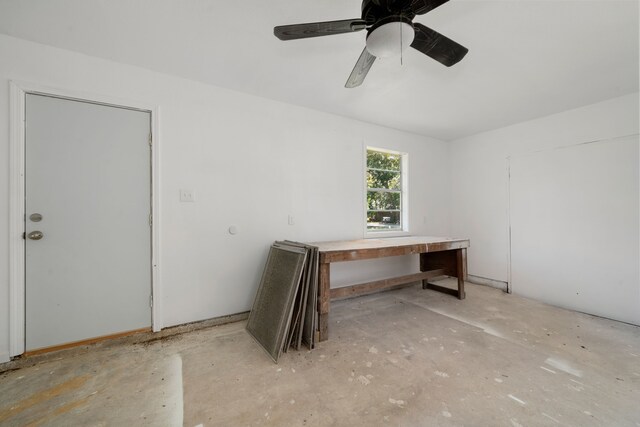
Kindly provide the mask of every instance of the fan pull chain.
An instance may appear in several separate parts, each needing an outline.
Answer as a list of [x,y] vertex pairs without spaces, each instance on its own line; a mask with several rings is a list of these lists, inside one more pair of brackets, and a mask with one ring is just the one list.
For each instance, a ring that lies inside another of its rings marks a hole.
[[400,48],[401,50],[400,59],[401,67],[403,64],[403,35],[402,26],[402,22],[401,20],[399,24],[400,32]]

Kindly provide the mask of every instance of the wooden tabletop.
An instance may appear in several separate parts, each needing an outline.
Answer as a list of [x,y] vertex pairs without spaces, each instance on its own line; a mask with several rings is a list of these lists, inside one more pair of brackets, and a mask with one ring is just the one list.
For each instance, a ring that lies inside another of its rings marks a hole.
[[421,236],[411,236],[407,237],[395,237],[376,239],[365,239],[338,241],[316,242],[308,243],[319,248],[321,262],[335,262],[375,258],[389,256],[396,256],[439,251],[468,248],[470,240],[445,237]]

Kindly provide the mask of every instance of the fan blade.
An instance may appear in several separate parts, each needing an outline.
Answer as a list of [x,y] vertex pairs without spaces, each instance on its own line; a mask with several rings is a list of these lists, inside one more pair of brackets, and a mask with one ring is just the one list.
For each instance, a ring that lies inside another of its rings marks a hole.
[[290,40],[331,35],[359,31],[366,28],[366,21],[359,19],[343,20],[322,22],[286,25],[274,27],[274,35],[281,40]]
[[452,66],[461,60],[467,54],[468,49],[452,40],[429,28],[419,23],[414,23],[415,33],[415,37],[411,45],[415,49],[423,53],[448,67]]
[[376,58],[373,54],[372,56],[365,47],[359,58],[348,79],[345,85],[346,88],[353,88],[361,85],[374,62]]
[[417,15],[425,14],[430,11],[436,8],[449,1],[450,0],[413,0],[410,6],[411,10]]

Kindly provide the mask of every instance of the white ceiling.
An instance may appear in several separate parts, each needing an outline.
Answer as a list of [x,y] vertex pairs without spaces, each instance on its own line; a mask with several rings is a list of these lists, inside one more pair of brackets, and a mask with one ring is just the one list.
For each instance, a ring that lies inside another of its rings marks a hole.
[[424,135],[449,140],[638,91],[639,41],[639,13],[637,0],[453,0],[431,12],[415,19],[469,48],[469,55],[450,69],[409,48],[402,67],[397,60],[377,60],[362,87],[345,90],[345,82],[364,45],[365,32],[283,42],[272,35],[274,25],[360,17],[359,0],[253,0],[235,1],[207,0],[0,0],[0,31],[5,34],[229,88],[261,96]]

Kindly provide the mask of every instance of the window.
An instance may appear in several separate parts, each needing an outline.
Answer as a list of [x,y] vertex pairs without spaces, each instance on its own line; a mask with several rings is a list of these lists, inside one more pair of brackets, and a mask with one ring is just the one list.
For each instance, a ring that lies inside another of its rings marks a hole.
[[366,155],[366,229],[367,233],[380,232],[407,231],[406,222],[406,184],[405,180],[407,155],[402,153],[372,148],[367,148]]

